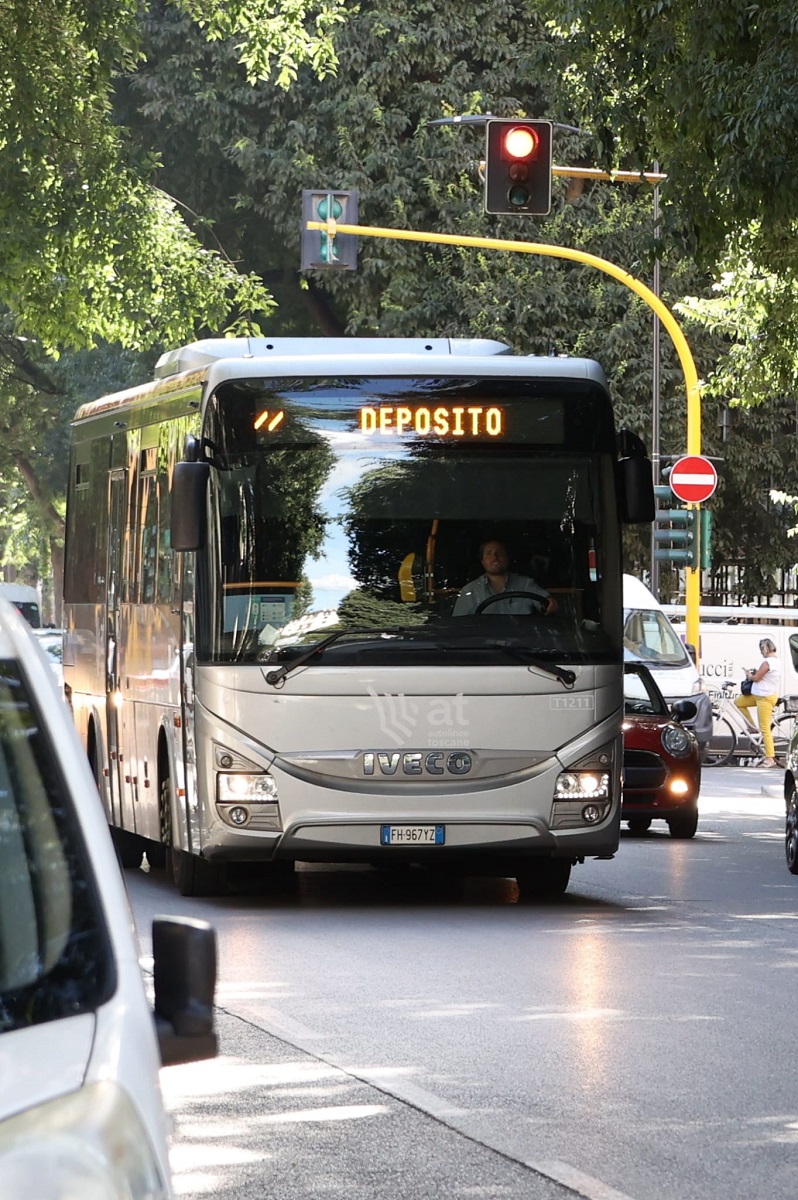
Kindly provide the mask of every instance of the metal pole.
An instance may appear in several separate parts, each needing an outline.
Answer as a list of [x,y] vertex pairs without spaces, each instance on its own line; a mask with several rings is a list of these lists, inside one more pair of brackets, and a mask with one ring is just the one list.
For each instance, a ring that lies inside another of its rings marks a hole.
[[[652,428],[650,449],[654,485],[659,486],[663,483],[660,474],[660,338],[661,324],[659,316],[655,310],[653,324],[652,402]],[[659,600],[659,563],[656,557],[655,525],[652,525],[651,550],[651,590]],[[660,221],[659,184],[653,188],[653,214],[655,239],[659,239]],[[658,251],[654,260],[653,282],[653,294],[660,299],[660,261]],[[658,173],[660,164],[654,163],[654,171]]]

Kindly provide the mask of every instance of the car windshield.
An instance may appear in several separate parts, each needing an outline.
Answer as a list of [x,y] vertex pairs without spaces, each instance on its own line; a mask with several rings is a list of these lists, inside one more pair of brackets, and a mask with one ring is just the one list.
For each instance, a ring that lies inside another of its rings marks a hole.
[[649,666],[683,667],[690,662],[686,649],[670,623],[661,611],[655,609],[643,610],[626,610],[624,630],[624,657],[626,661],[637,661]]
[[112,958],[93,883],[65,780],[61,776],[42,713],[38,711],[17,662],[0,661],[0,1033],[94,1010],[109,995],[113,980]]
[[647,668],[628,662],[625,666],[624,681],[624,705],[626,715],[649,716],[669,716],[667,704]]

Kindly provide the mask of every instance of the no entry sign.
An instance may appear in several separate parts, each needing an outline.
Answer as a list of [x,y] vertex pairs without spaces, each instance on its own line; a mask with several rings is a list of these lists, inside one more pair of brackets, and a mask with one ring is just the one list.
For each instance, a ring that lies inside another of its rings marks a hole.
[[672,491],[677,498],[684,502],[693,503],[700,503],[708,500],[715,491],[718,481],[717,472],[711,461],[702,456],[687,456],[677,460],[670,473],[669,482]]

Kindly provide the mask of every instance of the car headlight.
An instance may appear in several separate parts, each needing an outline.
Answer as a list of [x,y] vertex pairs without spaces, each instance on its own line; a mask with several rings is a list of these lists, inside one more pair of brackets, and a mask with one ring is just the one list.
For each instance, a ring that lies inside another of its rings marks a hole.
[[703,680],[699,678],[693,685],[691,689],[691,694],[697,694],[702,692],[705,690]]
[[661,741],[665,750],[674,757],[685,757],[692,751],[694,740],[691,734],[680,725],[676,724],[666,725],[661,734]]
[[168,1200],[169,1193],[147,1134],[130,1098],[116,1083],[96,1083],[0,1122],[0,1194],[4,1200],[29,1200],[32,1195],[50,1200],[67,1200],[79,1196],[81,1200]]

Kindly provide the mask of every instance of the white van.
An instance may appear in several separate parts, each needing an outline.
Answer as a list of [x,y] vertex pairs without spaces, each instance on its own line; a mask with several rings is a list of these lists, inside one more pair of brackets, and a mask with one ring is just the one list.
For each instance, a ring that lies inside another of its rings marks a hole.
[[204,922],[157,919],[153,924],[155,1012],[147,1002],[124,884],[89,765],[64,704],[57,702],[53,674],[23,618],[6,601],[0,601],[0,1197],[4,1200],[29,1200],[36,1197],[102,1197],[106,1200],[169,1200],[173,1196],[167,1153],[167,1125],[158,1082],[159,1065],[210,1057],[216,1052],[213,1018],[215,947],[213,930]]
[[[727,680],[734,681],[737,691],[746,671],[762,662],[759,646],[760,639],[768,638],[775,644],[782,671],[781,694],[793,709],[798,707],[798,610],[793,608],[764,608],[753,606],[702,606],[700,610],[699,637],[699,656],[700,672],[708,691],[715,690]],[[681,637],[685,634],[685,605],[665,605],[664,609]]]
[[630,575],[623,575],[624,632],[624,656],[627,661],[640,662],[648,667],[666,701],[671,705],[678,700],[687,699],[696,704],[696,718],[683,723],[693,729],[702,751],[711,738],[713,721],[710,696],[704,689],[699,673],[683,642],[666,615],[664,608],[642,581]]
[[41,628],[41,617],[39,595],[37,589],[31,586],[11,583],[0,582],[0,597],[12,603],[23,616],[32,628]]

